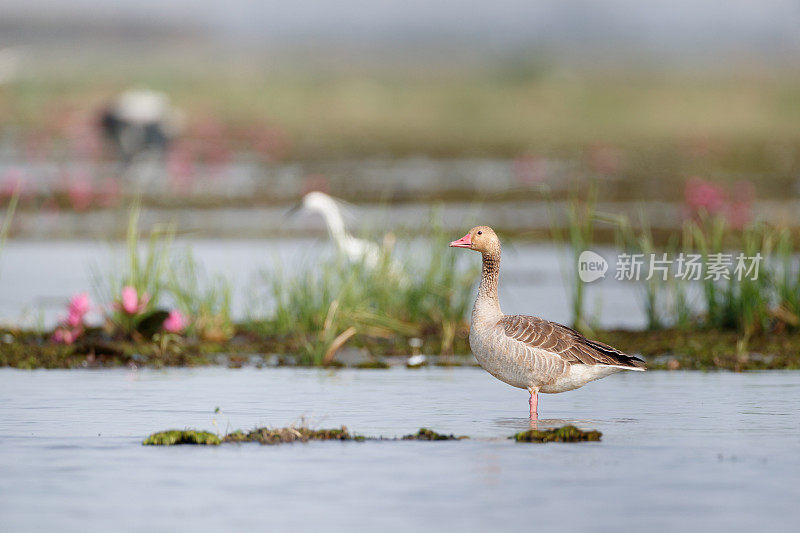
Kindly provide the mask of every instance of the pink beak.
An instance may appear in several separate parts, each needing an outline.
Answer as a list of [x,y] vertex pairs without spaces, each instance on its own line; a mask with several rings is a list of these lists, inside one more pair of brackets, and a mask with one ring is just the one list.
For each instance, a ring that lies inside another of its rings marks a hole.
[[452,242],[448,245],[451,247],[470,248],[472,244],[471,241],[471,236],[469,233],[460,239]]

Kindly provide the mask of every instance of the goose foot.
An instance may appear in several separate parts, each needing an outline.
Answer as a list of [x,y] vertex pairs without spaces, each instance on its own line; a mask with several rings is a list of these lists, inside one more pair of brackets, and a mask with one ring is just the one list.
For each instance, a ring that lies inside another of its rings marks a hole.
[[530,419],[534,420],[538,419],[538,389],[534,388],[529,388],[530,396],[529,404],[530,406]]

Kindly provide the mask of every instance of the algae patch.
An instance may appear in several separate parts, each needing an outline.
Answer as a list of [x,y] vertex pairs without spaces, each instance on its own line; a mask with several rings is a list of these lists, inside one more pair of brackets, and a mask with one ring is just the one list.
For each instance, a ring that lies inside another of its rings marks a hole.
[[515,434],[512,438],[517,442],[535,442],[539,443],[552,442],[571,442],[594,441],[600,441],[602,433],[595,430],[583,431],[572,425],[566,425],[561,427],[547,430],[538,430],[532,429]]
[[[238,430],[221,437],[209,432],[193,430],[171,430],[154,433],[145,439],[142,444],[166,446],[175,445],[207,445],[216,446],[222,443],[240,443],[255,442],[265,445],[274,445],[288,443],[316,441],[353,441],[362,442],[367,440],[440,441],[462,440],[470,437],[438,433],[428,428],[421,428],[414,434],[405,435],[401,438],[367,437],[351,433],[346,426],[330,429],[313,429],[303,426],[291,426],[280,428],[257,428],[247,432]],[[510,438],[518,442],[566,442],[599,441],[602,435],[598,430],[583,431],[570,424],[559,428],[547,430],[529,430],[518,433]]]
[[368,440],[415,440],[428,441],[461,440],[469,437],[440,434],[427,428],[421,428],[417,433],[405,436],[400,439],[387,439],[383,437],[367,437],[350,432],[346,426],[330,429],[312,429],[305,426],[290,426],[281,428],[257,428],[248,432],[237,430],[230,433],[221,438],[209,432],[190,430],[171,430],[154,433],[143,441],[143,445],[175,445],[184,444],[217,445],[224,443],[240,443],[255,442],[265,445],[272,445],[297,442],[322,441],[351,441],[362,442]]
[[440,434],[428,428],[420,428],[417,433],[403,436],[402,440],[438,441],[449,440],[457,440],[466,439],[469,437],[463,436],[457,437],[451,434],[450,435]]
[[364,437],[352,434],[344,425],[337,429],[322,429],[316,430],[305,427],[263,428],[258,428],[246,433],[240,430],[231,433],[225,436],[221,441],[234,443],[249,442],[256,442],[267,445],[297,442],[306,442],[314,440],[364,441]]
[[143,441],[142,445],[158,445],[162,446],[179,445],[218,445],[222,442],[218,436],[208,432],[192,430],[169,430],[152,434]]

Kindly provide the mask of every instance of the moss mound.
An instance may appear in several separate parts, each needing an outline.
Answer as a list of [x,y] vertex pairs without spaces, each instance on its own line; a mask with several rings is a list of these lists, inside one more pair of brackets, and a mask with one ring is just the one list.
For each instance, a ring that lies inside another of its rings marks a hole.
[[566,425],[561,427],[547,430],[535,430],[533,429],[517,433],[512,438],[517,442],[535,442],[539,443],[552,442],[571,442],[594,441],[600,441],[602,433],[596,430],[584,431],[572,425]]
[[408,435],[402,437],[402,440],[438,441],[447,440],[459,440],[468,438],[469,437],[461,436],[457,437],[451,434],[450,435],[440,434],[428,428],[420,428],[417,433]]
[[158,445],[162,446],[179,445],[218,445],[222,442],[218,436],[208,432],[192,430],[169,430],[152,434],[143,441],[143,445]]
[[361,441],[365,438],[351,433],[343,426],[337,429],[323,429],[315,430],[304,427],[266,428],[258,428],[246,433],[240,430],[229,434],[223,438],[221,442],[231,442],[235,443],[246,442],[257,442],[268,445],[297,442],[307,442],[313,440]]

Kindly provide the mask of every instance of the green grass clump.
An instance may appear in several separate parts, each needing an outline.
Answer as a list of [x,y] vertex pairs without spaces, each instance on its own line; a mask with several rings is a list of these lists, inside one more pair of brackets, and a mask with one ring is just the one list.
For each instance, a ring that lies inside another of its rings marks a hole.
[[469,437],[463,436],[456,436],[452,434],[447,435],[438,433],[428,428],[420,428],[417,433],[403,436],[402,440],[436,441],[451,440],[459,440],[466,439]]
[[[324,258],[305,268],[289,274],[279,270],[271,277],[269,286],[275,307],[267,318],[253,320],[249,328],[259,335],[280,338],[299,355],[301,364],[327,365],[332,363],[336,352],[347,343],[368,347],[373,353],[407,343],[408,339],[418,337],[429,341],[428,350],[446,354],[453,353],[458,333],[466,339],[466,314],[473,296],[472,287],[477,275],[477,269],[460,269],[457,263],[457,254],[448,253],[446,236],[440,231],[436,231],[433,238],[425,242],[423,251],[416,253],[415,265],[401,265],[387,248],[378,267],[349,262],[343,257]],[[398,343],[396,337],[406,338],[403,343]]]
[[143,441],[143,445],[157,445],[162,446],[181,445],[185,444],[192,445],[218,445],[222,442],[219,437],[209,432],[193,430],[169,430],[152,434]]
[[231,317],[231,296],[232,290],[230,280],[220,275],[209,277],[188,249],[183,256],[173,260],[166,274],[166,285],[179,310],[192,319],[186,333],[199,337],[202,341],[224,342],[233,337],[235,330]]
[[[102,301],[107,304],[107,317],[116,332],[135,338],[149,339],[160,329],[167,315],[166,311],[160,308],[166,288],[166,275],[168,271],[170,249],[174,239],[174,230],[167,226],[156,226],[150,233],[144,254],[140,251],[141,236],[139,228],[140,205],[137,199],[131,206],[127,231],[127,265],[117,266],[107,273],[96,273],[96,288]],[[140,299],[147,302],[142,310],[134,314],[128,314],[121,309],[119,304],[121,291],[124,286],[134,287]]]
[[535,442],[539,443],[552,442],[571,442],[594,441],[600,441],[602,433],[596,430],[584,431],[572,425],[566,425],[561,427],[547,430],[540,430],[532,429],[515,434],[512,438],[517,442]]
[[19,188],[16,188],[10,198],[2,223],[0,223],[0,256],[2,255],[2,251],[9,233],[19,199]]

